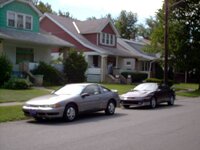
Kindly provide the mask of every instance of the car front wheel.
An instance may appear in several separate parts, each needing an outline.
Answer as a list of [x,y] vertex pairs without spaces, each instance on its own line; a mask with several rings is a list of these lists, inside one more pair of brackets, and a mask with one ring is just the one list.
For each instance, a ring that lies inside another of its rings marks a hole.
[[73,105],[67,105],[64,112],[63,117],[63,119],[70,122],[75,120],[77,116],[77,110],[75,106]]
[[170,106],[174,105],[174,97],[172,96],[170,96],[170,100],[168,101],[168,105],[172,105]]
[[116,108],[114,101],[109,101],[107,105],[107,107],[105,111],[106,114],[109,115],[113,115],[115,112],[115,106]]
[[155,98],[153,97],[150,102],[150,106],[152,109],[156,108],[157,103]]

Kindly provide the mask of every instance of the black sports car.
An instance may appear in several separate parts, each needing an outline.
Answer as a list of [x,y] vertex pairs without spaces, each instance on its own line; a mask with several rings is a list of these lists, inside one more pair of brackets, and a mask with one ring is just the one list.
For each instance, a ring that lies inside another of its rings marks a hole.
[[151,106],[149,107],[154,108],[160,103],[167,102],[169,106],[170,105],[174,105],[175,96],[175,92],[169,87],[165,85],[160,85],[157,83],[142,83],[137,86],[132,90],[120,96],[121,101],[120,101],[122,106],[125,108],[128,108],[133,105],[145,106],[146,105]]

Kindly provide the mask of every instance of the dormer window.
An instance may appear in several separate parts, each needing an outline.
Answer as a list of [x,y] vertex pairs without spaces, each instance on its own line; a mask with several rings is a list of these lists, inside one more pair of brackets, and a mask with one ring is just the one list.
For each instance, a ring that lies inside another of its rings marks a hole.
[[115,35],[113,34],[105,33],[101,33],[100,36],[100,43],[103,45],[110,46],[114,46],[115,44]]
[[13,12],[8,12],[7,18],[8,20],[8,26],[13,27],[15,27],[15,13]]
[[17,28],[23,28],[23,25],[24,19],[23,15],[19,14],[17,16]]
[[21,29],[32,30],[33,24],[33,18],[32,16],[21,13],[14,12],[12,11],[8,11],[7,14],[7,23],[8,27],[11,27]]

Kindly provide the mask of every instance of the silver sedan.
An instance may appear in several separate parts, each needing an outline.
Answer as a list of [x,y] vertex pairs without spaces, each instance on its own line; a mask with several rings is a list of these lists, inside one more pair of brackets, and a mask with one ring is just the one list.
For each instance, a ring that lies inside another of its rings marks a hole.
[[107,115],[112,115],[115,113],[115,109],[119,104],[119,97],[116,91],[112,91],[98,84],[88,83],[81,83],[79,84],[68,84],[56,91],[51,94],[34,98],[26,102],[22,108],[25,115],[33,117],[37,120],[39,120],[49,118],[62,118],[68,121],[72,121],[75,120],[78,114],[84,112],[91,112],[100,111],[104,110]]

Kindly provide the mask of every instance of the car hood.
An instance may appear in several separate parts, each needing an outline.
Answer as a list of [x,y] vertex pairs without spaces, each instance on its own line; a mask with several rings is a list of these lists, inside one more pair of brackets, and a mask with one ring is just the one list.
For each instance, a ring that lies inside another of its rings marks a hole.
[[120,96],[123,97],[137,97],[135,98],[140,97],[145,97],[149,95],[149,94],[153,92],[151,91],[130,91],[132,92],[128,92]]
[[26,104],[39,105],[49,105],[58,103],[68,99],[71,99],[76,96],[72,95],[62,95],[50,94],[48,95],[42,96],[34,98],[26,102]]

